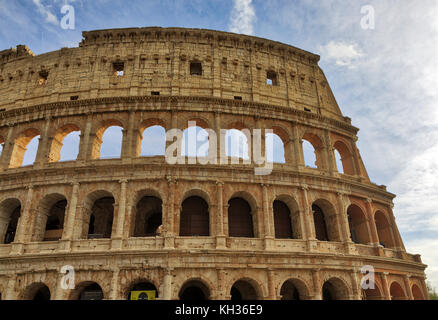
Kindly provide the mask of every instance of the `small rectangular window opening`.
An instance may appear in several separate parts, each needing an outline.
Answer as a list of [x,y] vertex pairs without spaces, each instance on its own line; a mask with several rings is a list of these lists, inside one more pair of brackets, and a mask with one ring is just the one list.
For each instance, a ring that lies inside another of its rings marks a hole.
[[267,79],[266,81],[267,85],[276,86],[278,85],[277,79],[277,75],[276,72],[270,71],[268,71],[267,74]]
[[311,110],[307,108],[304,108],[304,111],[309,112],[311,112]]
[[78,100],[79,96],[71,96],[70,99],[71,101],[75,101]]
[[151,95],[155,96],[159,96],[160,94],[161,93],[157,91],[153,91],[152,90]]
[[49,71],[40,71],[39,74],[39,85],[45,85],[47,82],[49,73],[47,72]]
[[234,100],[242,100],[242,97],[240,96],[234,96]]
[[190,75],[195,75],[202,76],[202,64],[199,62],[191,62],[190,65]]
[[124,76],[124,63],[122,62],[115,62],[114,64],[113,62],[114,74],[117,76]]

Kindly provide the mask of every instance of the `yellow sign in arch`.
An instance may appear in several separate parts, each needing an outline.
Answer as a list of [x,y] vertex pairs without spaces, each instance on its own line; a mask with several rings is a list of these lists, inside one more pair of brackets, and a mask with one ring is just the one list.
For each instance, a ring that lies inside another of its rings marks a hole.
[[130,301],[131,300],[156,300],[156,291],[131,291]]

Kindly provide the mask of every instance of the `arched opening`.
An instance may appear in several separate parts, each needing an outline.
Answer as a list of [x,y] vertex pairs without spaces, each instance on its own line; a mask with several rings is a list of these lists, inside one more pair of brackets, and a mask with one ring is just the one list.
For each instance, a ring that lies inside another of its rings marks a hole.
[[37,211],[37,219],[35,223],[34,232],[32,237],[33,241],[58,241],[62,236],[65,216],[65,212],[67,204],[66,198],[62,195],[56,193],[47,195],[40,201]]
[[180,236],[209,236],[209,210],[207,202],[199,196],[192,196],[183,201],[182,205],[182,209],[180,217]]
[[384,295],[383,297],[381,291],[375,284],[374,289],[369,289],[363,290],[363,298],[366,300],[382,300],[384,299]]
[[255,282],[251,280],[237,280],[233,285],[230,291],[231,299],[232,300],[236,301],[243,300],[259,300],[263,298],[260,290]]
[[122,144],[123,138],[123,126],[119,121],[115,120],[109,120],[104,122],[100,128],[96,132],[94,142],[93,140],[92,154],[91,159],[112,159],[121,157]]
[[88,230],[83,230],[88,239],[105,238],[110,238],[112,233],[113,220],[114,214],[114,206],[115,200],[113,196],[108,192],[104,191],[97,191],[90,195],[87,200],[86,207],[86,214],[89,216],[84,219],[88,218],[89,224],[84,226],[88,227]]
[[142,282],[138,282],[131,286],[131,287],[128,293],[127,300],[154,300],[159,297],[158,296],[158,291],[154,284],[150,282],[146,281]]
[[349,294],[347,286],[345,285],[343,281],[337,278],[331,278],[324,283],[322,290],[322,299],[325,300],[348,300],[349,298]]
[[0,138],[0,160],[3,152],[5,140],[4,139],[1,135]]
[[325,166],[322,155],[323,144],[321,140],[317,135],[309,133],[303,134],[302,143],[304,161],[304,165],[313,168],[325,169]]
[[188,280],[182,287],[179,293],[179,299],[181,300],[196,301],[209,300],[210,298],[210,291],[208,287],[202,282],[198,280]]
[[136,214],[134,232],[133,237],[146,237],[155,236],[160,234],[160,228],[162,225],[162,200],[156,197],[152,196],[145,196],[137,203],[136,210]]
[[363,212],[359,206],[353,204],[348,207],[347,212],[348,219],[350,231],[350,236],[352,241],[359,244],[367,244],[371,242],[368,227],[368,222]]
[[228,203],[228,217],[229,237],[243,237],[254,238],[254,230],[252,214],[250,205],[247,201],[241,198],[232,198]]
[[[337,162],[337,167],[339,172],[350,175],[354,175],[355,173],[352,154],[348,147],[342,142],[341,141],[337,141],[334,145],[335,152],[335,157],[338,161]],[[338,155],[336,155],[337,152]]]
[[142,134],[141,151],[140,155],[143,157],[163,156],[165,155],[166,141],[166,132],[163,126],[158,125],[154,125],[145,129]]
[[28,300],[41,301],[39,302],[45,301],[49,301],[51,297],[51,294],[49,288],[43,283],[36,283],[27,287],[25,291],[23,296],[23,300]]
[[28,129],[22,133],[15,141],[12,153],[10,164],[10,168],[17,168],[23,166],[32,165],[35,161],[38,148],[39,141],[40,135],[39,131],[35,129]]
[[308,290],[306,286],[303,282],[303,281],[296,279],[290,279],[286,281],[285,281],[282,286],[280,291],[281,299],[282,300],[303,300],[308,299]]
[[314,221],[315,233],[316,239],[322,241],[341,241],[341,237],[340,232],[338,228],[337,216],[334,208],[332,204],[326,200],[320,199],[312,203],[312,208]]
[[405,300],[406,298],[405,292],[404,291],[402,287],[397,282],[393,282],[390,287],[390,290],[391,300]]
[[267,132],[265,141],[266,157],[267,161],[273,163],[286,163],[285,156],[285,151],[284,144],[282,140],[277,134],[273,133],[268,133]]
[[246,160],[250,160],[249,153],[249,143],[247,135],[243,131],[235,129],[230,129],[226,131],[225,138],[225,143],[226,157],[239,158]]
[[79,152],[80,136],[80,130],[78,126],[71,124],[64,126],[58,130],[53,139],[52,142],[49,155],[49,162],[67,161],[71,161],[76,160]]
[[421,290],[415,283],[412,287],[412,293],[414,300],[425,300]]
[[21,213],[21,202],[17,199],[8,199],[3,201],[0,205],[0,243],[8,244],[12,243],[15,239],[18,223]]
[[293,239],[293,234],[291,222],[291,215],[290,211],[288,207],[283,201],[275,200],[273,204],[274,225],[275,229],[275,238],[282,239]]
[[374,219],[379,239],[379,243],[384,247],[389,248],[393,248],[394,244],[391,225],[390,224],[385,214],[381,211],[377,211],[374,216]]
[[99,284],[98,284],[94,282],[85,282],[80,284],[76,287],[76,288],[71,294],[71,300],[103,300],[104,296],[103,291]]
[[184,130],[183,135],[182,146],[181,151],[182,149],[182,156],[189,157],[209,157],[209,135],[206,130],[199,126],[190,126]]

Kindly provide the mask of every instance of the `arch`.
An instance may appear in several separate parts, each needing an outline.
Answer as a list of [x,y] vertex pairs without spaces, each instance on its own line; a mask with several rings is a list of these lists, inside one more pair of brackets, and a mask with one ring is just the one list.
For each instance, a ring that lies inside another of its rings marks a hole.
[[91,239],[98,238],[110,238],[112,233],[113,220],[114,216],[114,205],[115,201],[114,196],[110,192],[103,190],[97,190],[87,196],[84,205],[84,221],[88,221],[88,224],[84,223],[83,225],[81,238],[87,238]]
[[363,210],[356,204],[352,204],[348,207],[347,211],[350,233],[351,240],[356,243],[363,244],[367,244],[372,243],[368,224],[368,220],[367,220]]
[[338,227],[336,212],[334,206],[327,200],[323,199],[319,199],[313,202],[312,207],[314,221],[315,233],[316,239],[322,241],[341,241],[341,236]]
[[166,131],[164,127],[160,125],[153,125],[148,127],[141,131],[141,147],[140,151],[137,156],[147,157],[160,156],[165,156],[166,140]]
[[390,286],[390,290],[391,300],[404,300],[406,299],[406,295],[405,292],[402,287],[397,281],[393,281]]
[[377,284],[378,283],[374,283],[374,289],[370,289],[362,290],[363,294],[363,298],[366,300],[384,300],[384,296],[382,294],[383,291],[380,288]]
[[190,196],[184,200],[182,204],[182,208],[180,216],[180,236],[210,236],[209,215],[209,207],[207,202],[202,198],[198,196]]
[[[119,120],[111,119],[102,122],[96,132],[95,137],[93,142],[91,158],[93,159],[110,158],[121,158],[123,135],[123,124]],[[111,128],[115,128],[109,131],[107,131]]]
[[225,151],[227,157],[237,158],[241,158],[245,160],[250,160],[251,150],[250,146],[251,144],[251,135],[249,130],[245,129],[238,129],[232,128],[226,130],[225,137]]
[[103,291],[101,287],[98,283],[91,281],[87,281],[81,283],[77,285],[75,289],[70,292],[70,299],[68,300],[102,300],[104,299],[104,295]]
[[159,235],[161,231],[162,221],[162,199],[155,196],[144,196],[136,203],[136,209],[135,220],[133,224],[134,229],[132,233],[133,237],[146,237]]
[[[354,166],[353,157],[352,153],[345,143],[339,140],[334,143],[334,150],[335,150],[339,153],[340,157],[340,161],[342,166],[342,173],[349,175],[354,175],[355,173]],[[338,171],[341,172],[340,168],[338,166]]]
[[49,301],[51,296],[50,289],[44,283],[40,282],[36,283],[34,283],[28,286],[27,286],[22,295],[22,299],[24,300],[45,301]]
[[237,194],[228,201],[228,221],[229,237],[245,237],[252,238],[255,236],[253,218],[253,210],[249,202],[245,199]]
[[415,300],[425,300],[424,296],[423,295],[422,291],[418,285],[414,284],[413,284],[411,288],[412,293],[414,301]]
[[210,288],[203,280],[199,279],[190,279],[184,283],[179,292],[178,296],[180,300],[197,300],[195,301],[204,300],[209,300],[211,296]]
[[290,223],[292,227],[292,238],[295,239],[303,239],[301,218],[300,217],[300,208],[297,202],[292,196],[284,194],[283,194],[276,197],[275,200],[280,201],[287,205],[288,209],[290,213]]
[[5,140],[0,134],[0,159],[1,159],[3,152]]
[[235,301],[244,300],[263,300],[263,294],[261,288],[255,280],[247,278],[243,278],[245,279],[240,279],[235,282],[234,283],[231,288],[230,291],[231,300],[237,300]]
[[379,243],[384,247],[391,248],[395,247],[394,238],[393,236],[391,224],[389,223],[388,218],[385,213],[379,210],[375,212],[374,216],[374,220],[376,227],[379,239]]
[[181,148],[182,156],[189,157],[208,157],[210,149],[209,133],[201,126],[195,125],[197,126],[190,126],[183,131],[182,147]]
[[55,241],[61,239],[63,231],[67,201],[65,195],[54,193],[45,196],[39,203],[37,211],[37,218],[34,231],[33,238],[34,241]]
[[[12,168],[17,168],[23,165],[27,165],[32,164],[35,160],[38,147],[38,139],[40,135],[39,129],[30,128],[21,133],[15,140],[10,162],[9,167]],[[29,151],[28,147],[29,145]]]
[[267,133],[265,139],[265,148],[266,148],[265,152],[266,158],[268,162],[277,163],[286,163],[286,157],[284,143],[280,136],[279,136],[275,133]]
[[282,300],[304,300],[309,299],[310,295],[309,294],[309,290],[306,284],[302,280],[294,278],[293,278],[286,280],[281,287],[280,292],[281,301]]
[[323,286],[322,287],[322,296],[323,300],[349,300],[349,292],[348,287],[344,282],[344,281],[339,278],[333,277],[324,282]]
[[[302,137],[303,149],[304,161],[304,165],[311,167],[315,167],[319,169],[323,169],[326,167],[323,159],[322,149],[323,151],[323,143],[319,136],[313,133],[306,132]],[[304,142],[308,142],[310,144],[311,148],[306,148],[306,143]],[[314,163],[312,163],[313,161],[314,159]],[[313,151],[313,156],[312,154]]]
[[273,203],[274,228],[275,234],[275,238],[282,239],[293,239],[293,232],[291,220],[291,213],[287,205],[283,202],[279,200],[275,200]]
[[[137,279],[136,281],[130,284],[125,295],[127,300],[133,300],[133,295],[132,293],[136,291],[154,291],[155,293],[155,298],[159,297],[158,291],[156,285],[152,282],[146,279]],[[139,296],[137,300],[150,300],[146,298],[149,296],[147,296],[143,295],[143,298]]]
[[21,203],[18,199],[14,198],[8,198],[10,199],[3,200],[0,204],[0,244],[8,244],[12,243],[15,239],[18,223],[21,213]]
[[[49,156],[49,162],[51,163],[61,161],[77,160],[76,159],[79,152],[79,146],[80,140],[79,135],[81,130],[77,125],[73,124],[68,124],[63,126],[57,130],[54,136],[50,147]],[[69,155],[65,152],[68,148]],[[64,145],[65,140],[67,140],[67,144]],[[69,139],[70,137],[74,137],[74,139]]]

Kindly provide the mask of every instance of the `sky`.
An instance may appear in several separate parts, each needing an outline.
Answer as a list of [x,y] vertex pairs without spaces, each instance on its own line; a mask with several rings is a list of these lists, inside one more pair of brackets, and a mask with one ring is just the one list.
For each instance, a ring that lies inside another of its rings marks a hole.
[[[0,50],[26,43],[36,54],[79,45],[82,31],[99,29],[154,26],[204,28],[242,33],[275,40],[321,55],[320,65],[324,71],[344,116],[352,117],[352,124],[360,129],[357,144],[371,180],[380,185],[387,185],[388,191],[396,194],[394,214],[408,252],[421,254],[424,263],[430,265],[426,271],[429,281],[438,289],[438,157],[438,18],[438,0],[296,0],[292,1],[230,0],[159,0],[133,0],[129,1],[111,0],[13,0],[0,0]],[[74,29],[63,29],[61,8],[66,4],[71,5],[75,13]]]

